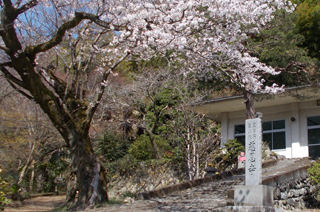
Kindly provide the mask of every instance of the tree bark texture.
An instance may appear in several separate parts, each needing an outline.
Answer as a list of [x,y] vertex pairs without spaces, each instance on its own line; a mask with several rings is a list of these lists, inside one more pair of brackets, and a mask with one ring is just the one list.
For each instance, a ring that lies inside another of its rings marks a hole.
[[[107,182],[103,167],[94,154],[89,136],[89,129],[92,118],[99,101],[92,107],[90,108],[85,100],[79,99],[72,88],[68,87],[67,83],[50,75],[48,76],[49,80],[46,79],[35,63],[35,58],[38,53],[47,51],[59,44],[62,40],[67,30],[76,26],[84,19],[88,18],[85,14],[77,13],[73,19],[62,24],[58,29],[55,36],[49,41],[32,46],[27,46],[23,48],[17,35],[14,23],[20,13],[39,2],[34,0],[34,4],[27,8],[15,8],[10,0],[5,0],[1,6],[0,36],[2,37],[4,45],[2,49],[11,61],[0,64],[0,69],[9,82],[11,86],[31,100],[37,103],[40,107],[48,116],[55,127],[62,136],[71,151],[72,161],[72,171],[75,181],[74,189],[70,188],[67,199],[71,202],[74,208],[81,208],[108,200],[107,191]],[[104,89],[102,86],[97,101],[102,96]],[[109,72],[105,72],[105,78],[107,78]]]
[[75,202],[74,208],[83,208],[83,206],[92,205],[101,202],[105,202],[108,200],[107,189],[107,181],[104,172],[104,168],[94,154],[92,149],[90,140],[88,135],[81,135],[81,133],[74,133],[74,135],[71,135],[72,139],[71,143],[72,167],[72,172],[74,175],[74,187],[67,189],[70,190],[67,198],[69,202]]
[[251,92],[246,90],[245,88],[244,91],[244,100],[246,107],[246,119],[253,119],[255,116],[254,102],[253,97]]

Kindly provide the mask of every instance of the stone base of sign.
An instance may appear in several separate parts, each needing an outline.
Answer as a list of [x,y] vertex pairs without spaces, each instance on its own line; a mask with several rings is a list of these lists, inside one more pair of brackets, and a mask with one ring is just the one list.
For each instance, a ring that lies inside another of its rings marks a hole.
[[274,206],[273,201],[273,188],[272,186],[260,185],[242,185],[238,186],[235,186],[234,191],[234,205],[237,206],[268,206],[272,207]]
[[281,208],[274,207],[268,206],[226,206],[226,207],[214,209],[213,211],[218,212],[280,212],[282,211]]

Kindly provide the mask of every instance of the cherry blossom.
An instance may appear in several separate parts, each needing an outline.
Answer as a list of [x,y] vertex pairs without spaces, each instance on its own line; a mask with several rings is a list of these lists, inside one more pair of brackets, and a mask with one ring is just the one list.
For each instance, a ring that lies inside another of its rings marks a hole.
[[[246,48],[242,43],[247,38],[247,33],[257,32],[267,22],[273,18],[272,13],[278,8],[284,8],[291,12],[294,7],[290,2],[279,0],[260,1],[254,0],[239,0],[235,1],[217,0],[184,0],[164,1],[121,1],[119,6],[113,8],[104,16],[105,20],[113,20],[114,25],[128,26],[122,30],[119,30],[120,35],[113,40],[114,47],[122,43],[127,43],[126,48],[133,48],[133,52],[138,54],[145,58],[151,56],[156,53],[165,53],[168,49],[175,50],[173,56],[178,56],[182,54],[185,56],[183,72],[199,72],[205,74],[209,72],[214,73],[219,69],[229,75],[234,82],[252,92],[269,92],[274,93],[282,90],[283,87],[279,87],[275,85],[271,87],[264,87],[262,78],[258,73],[264,72],[272,74],[278,74],[274,69],[259,62],[258,58],[253,57],[246,53]],[[114,14],[119,14],[118,18],[114,18]]]
[[[273,18],[272,14],[278,7],[291,11],[295,7],[286,0],[106,0],[2,0],[0,4],[0,58],[0,70],[13,88],[29,99],[38,103],[69,146],[72,156],[72,172],[76,175],[78,191],[71,189],[67,201],[77,201],[74,206],[92,205],[107,200],[106,180],[100,161],[95,158],[89,135],[90,124],[108,84],[108,75],[115,75],[116,68],[124,60],[132,56],[147,59],[156,55],[171,52],[171,58],[182,63],[181,73],[185,75],[192,72],[204,74],[209,73],[216,76],[227,75],[248,93],[247,102],[250,102],[250,94],[256,92],[275,93],[283,88],[276,85],[266,87],[260,73],[278,74],[273,68],[267,66],[248,54],[244,42],[249,34],[258,32],[268,22]],[[79,77],[81,73],[86,77],[90,70],[100,76],[97,83],[87,84],[92,92],[88,96],[78,90],[83,85]],[[60,72],[66,71],[65,76],[58,78],[51,70],[52,63],[57,62],[55,69]],[[79,198],[73,198],[76,191]]]
[[[204,75],[209,72],[218,74],[217,70],[225,72],[231,77],[233,81],[253,92],[276,92],[279,87],[275,86],[264,88],[261,76],[257,73],[262,71],[272,74],[278,74],[272,68],[260,63],[258,59],[253,57],[246,53],[246,48],[242,43],[247,38],[247,33],[258,32],[262,26],[273,18],[272,14],[278,8],[283,8],[291,12],[295,7],[289,1],[283,0],[156,0],[138,0],[116,0],[106,1],[70,0],[49,1],[43,0],[30,3],[30,9],[16,19],[15,25],[25,46],[34,44],[40,39],[45,41],[51,39],[52,35],[60,25],[75,17],[75,12],[92,13],[100,20],[105,22],[108,27],[93,25],[89,21],[85,21],[79,26],[69,30],[64,39],[76,40],[80,37],[91,37],[96,36],[96,41],[89,42],[81,47],[96,54],[103,54],[102,64],[109,64],[127,54],[126,52],[130,49],[132,54],[140,55],[143,60],[160,53],[164,53],[170,50],[174,50],[172,56],[180,59],[184,66],[181,72],[198,72]],[[106,45],[97,45],[97,40],[104,38],[99,35],[103,32],[111,32],[115,32],[111,41]],[[86,24],[91,26],[84,31],[78,29]],[[16,4],[29,4],[24,1],[17,1]],[[180,54],[183,54],[186,60],[181,60]]]

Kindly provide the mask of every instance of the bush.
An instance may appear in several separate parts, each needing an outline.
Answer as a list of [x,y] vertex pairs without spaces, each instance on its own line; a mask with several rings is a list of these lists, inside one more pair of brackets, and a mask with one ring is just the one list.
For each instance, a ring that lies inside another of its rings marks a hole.
[[94,145],[94,149],[98,156],[101,156],[109,162],[113,162],[123,157],[127,154],[129,145],[127,140],[123,140],[121,136],[121,135],[113,133],[107,133],[102,136],[102,138],[98,139]]
[[5,205],[7,205],[10,201],[11,200],[7,198],[7,196],[9,192],[9,183],[4,180],[3,179],[1,175],[2,170],[0,167],[0,211],[2,211],[3,210]]
[[[148,136],[146,135],[140,135],[137,139],[130,147],[128,151],[132,156],[138,160],[146,160],[155,159],[155,152]],[[154,138],[161,155],[166,158],[170,158],[172,154],[172,149],[168,143],[167,140],[162,139],[160,135],[154,135]]]
[[312,183],[317,185],[318,186],[317,197],[318,201],[320,198],[319,188],[320,184],[320,160],[319,160],[315,162],[308,168],[308,170],[309,178]]
[[138,162],[132,155],[128,154],[122,158],[118,159],[118,160],[111,163],[106,164],[107,177],[111,180],[118,175],[125,176],[133,175],[138,165]]
[[310,168],[308,169],[309,179],[315,184],[320,185],[320,160],[319,160],[315,162],[310,166]]
[[237,165],[238,161],[238,157],[240,154],[240,153],[245,151],[245,147],[236,139],[232,140],[228,140],[227,143],[225,143],[223,148],[219,149],[219,151],[213,157],[214,159],[213,164],[217,169],[221,170],[225,170],[230,168],[234,168]]
[[155,156],[152,146],[151,142],[148,136],[144,135],[142,135],[137,138],[137,139],[130,147],[128,152],[136,159],[141,160],[148,160],[154,158]]

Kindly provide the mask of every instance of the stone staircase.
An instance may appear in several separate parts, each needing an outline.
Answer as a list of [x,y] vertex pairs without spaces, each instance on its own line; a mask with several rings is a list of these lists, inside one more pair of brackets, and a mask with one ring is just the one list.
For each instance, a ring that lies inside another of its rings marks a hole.
[[[87,209],[86,212],[142,212],[192,212],[218,211],[218,209],[231,203],[232,199],[228,199],[228,196],[232,196],[232,191],[234,186],[244,184],[244,169],[238,169],[207,177],[167,187],[152,191],[141,193],[137,195],[137,200],[124,204],[109,205],[99,208]],[[277,161],[270,161],[263,164],[263,183],[267,184],[271,184],[275,186],[275,191],[278,191],[278,188],[287,187],[289,190],[294,187],[292,182],[296,182],[304,177],[305,177],[306,169],[313,161],[308,158],[298,159],[285,159]],[[284,208],[283,212],[288,211],[292,211]],[[304,212],[309,210],[301,210]]]
[[[214,211],[215,208],[224,207],[232,202],[232,190],[235,185],[244,185],[244,169],[238,169],[199,179],[147,192],[144,192],[137,195],[137,200],[145,200],[145,203],[152,203],[154,206],[154,210],[149,211]],[[313,161],[308,158],[296,158],[294,159],[283,159],[276,161],[270,161],[263,164],[262,177],[263,184],[274,186],[276,192],[279,186],[286,182],[299,179],[306,178],[307,174],[306,170]]]

